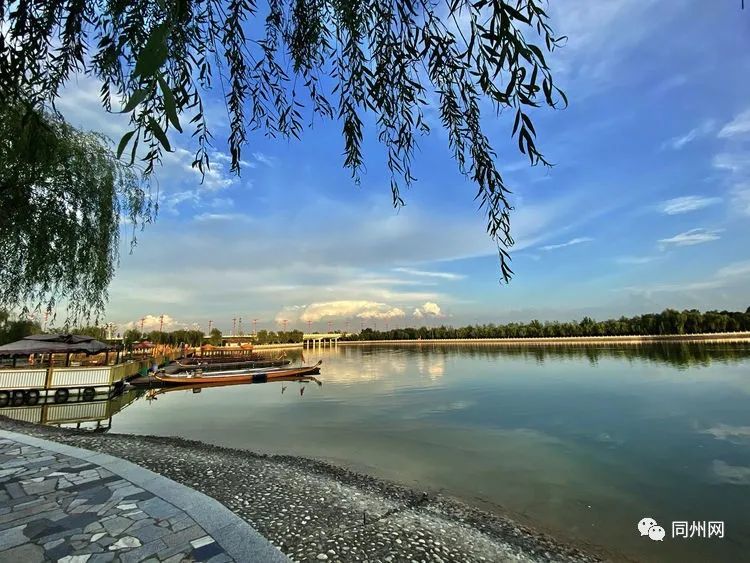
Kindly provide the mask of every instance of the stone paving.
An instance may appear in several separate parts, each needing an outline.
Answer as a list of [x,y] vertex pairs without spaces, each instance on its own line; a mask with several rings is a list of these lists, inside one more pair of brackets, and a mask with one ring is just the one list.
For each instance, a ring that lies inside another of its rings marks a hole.
[[[282,456],[267,456],[174,438],[92,433],[38,426],[0,418],[0,438],[5,430],[23,433],[27,438],[38,437],[60,446],[69,445],[127,460],[183,485],[195,494],[201,493],[219,501],[236,516],[241,517],[279,549],[269,546],[278,557],[280,549],[291,560],[301,562],[380,563],[399,562],[435,563],[540,562],[592,563],[612,556],[601,557],[541,534],[505,517],[490,514],[445,497],[415,491],[314,460]],[[265,554],[262,558],[234,557],[239,561],[270,561]],[[198,514],[192,513],[195,519],[206,529]],[[222,538],[211,532],[220,544]]]
[[80,563],[158,561],[173,563],[184,561],[204,561],[215,563],[235,561],[208,532],[183,510],[106,468],[82,459],[4,438],[0,440],[0,561]]

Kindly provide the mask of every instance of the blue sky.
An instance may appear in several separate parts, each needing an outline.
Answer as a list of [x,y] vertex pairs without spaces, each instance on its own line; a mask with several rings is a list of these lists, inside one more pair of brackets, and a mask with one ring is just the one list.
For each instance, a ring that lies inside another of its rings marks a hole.
[[[148,324],[163,313],[170,328],[213,323],[228,333],[234,317],[258,320],[258,328],[277,329],[282,318],[298,328],[325,328],[329,320],[338,328],[368,326],[492,322],[629,315],[671,307],[744,309],[750,305],[750,64],[750,10],[741,11],[739,0],[666,2],[654,0],[571,0],[551,6],[552,26],[570,41],[551,57],[558,82],[571,100],[565,111],[541,110],[534,113],[539,142],[553,169],[530,168],[509,142],[512,119],[488,115],[485,126],[499,152],[499,162],[514,193],[513,230],[517,243],[512,253],[515,276],[510,285],[501,285],[495,247],[484,232],[485,219],[474,203],[474,186],[458,173],[434,112],[428,112],[434,131],[422,140],[413,171],[419,180],[405,195],[407,206],[393,210],[383,154],[370,128],[365,144],[367,171],[357,188],[341,165],[343,149],[338,122],[319,123],[298,142],[252,137],[244,155],[247,165],[238,179],[227,172],[226,122],[217,93],[208,99],[216,143],[211,173],[203,183],[190,167],[192,146],[187,136],[172,139],[177,149],[157,173],[161,209],[158,221],[139,236],[139,245],[132,255],[125,249],[111,290],[106,319],[123,327],[146,315]],[[59,107],[73,123],[119,138],[127,123],[98,109],[96,83],[81,77],[69,86]]]

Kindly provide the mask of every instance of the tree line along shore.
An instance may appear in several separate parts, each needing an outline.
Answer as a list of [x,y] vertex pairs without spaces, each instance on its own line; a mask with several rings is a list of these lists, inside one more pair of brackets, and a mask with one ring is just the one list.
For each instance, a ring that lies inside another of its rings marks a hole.
[[[750,329],[750,307],[744,311],[708,311],[667,309],[662,312],[600,321],[587,317],[577,321],[562,322],[533,320],[527,323],[479,324],[457,327],[442,325],[438,326],[406,327],[383,330],[367,327],[356,333],[343,333],[339,330],[330,331],[341,334],[340,342],[400,342],[434,340],[446,342],[517,341],[574,343],[667,341],[676,340],[712,341],[747,340]],[[144,338],[156,344],[199,346],[205,343],[221,345],[223,336],[222,331],[214,327],[208,336],[202,330],[141,331],[133,327],[119,336],[127,349]],[[42,332],[42,327],[36,322],[26,319],[14,319],[7,311],[0,311],[0,344],[17,340],[28,335]],[[303,340],[303,332],[297,329],[286,331],[259,330],[251,337],[256,345],[300,344]],[[106,326],[83,326],[79,327],[63,327],[58,330],[48,329],[48,333],[63,331],[106,339]]]

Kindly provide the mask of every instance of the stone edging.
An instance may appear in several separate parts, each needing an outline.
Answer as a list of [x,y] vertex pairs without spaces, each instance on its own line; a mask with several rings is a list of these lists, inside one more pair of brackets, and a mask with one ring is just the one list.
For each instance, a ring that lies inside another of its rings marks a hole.
[[239,562],[255,562],[284,563],[290,560],[245,521],[213,498],[130,462],[110,455],[91,451],[10,431],[0,429],[0,437],[5,438],[79,459],[102,467],[141,488],[150,492],[183,511],[205,530],[224,550],[229,556]]

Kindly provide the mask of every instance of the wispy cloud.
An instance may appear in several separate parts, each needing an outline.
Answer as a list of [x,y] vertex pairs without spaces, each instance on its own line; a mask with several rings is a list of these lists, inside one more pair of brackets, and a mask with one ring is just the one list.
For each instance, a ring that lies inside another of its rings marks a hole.
[[640,265],[652,262],[660,258],[658,256],[649,255],[651,256],[624,256],[618,257],[614,260],[619,264],[628,265]]
[[443,272],[427,271],[402,267],[394,268],[393,271],[416,276],[420,276],[444,279],[449,280],[458,280],[463,279],[467,276],[459,274],[447,272]]
[[662,245],[685,246],[691,246],[719,240],[721,237],[718,235],[723,231],[720,229],[711,230],[702,228],[696,228],[676,235],[672,237],[658,240]]
[[640,294],[647,294],[665,292],[691,292],[717,289],[732,285],[745,284],[750,277],[750,261],[741,261],[731,263],[718,269],[713,275],[706,279],[671,283],[666,283],[641,286],[630,286],[622,289]]
[[683,135],[674,137],[664,143],[663,148],[670,148],[674,150],[680,150],[688,144],[698,139],[706,136],[712,133],[716,129],[716,124],[714,120],[708,120],[700,125],[692,129]]
[[718,134],[718,137],[723,138],[730,138],[748,134],[750,133],[750,108],[737,115],[732,121],[731,121],[722,127]]
[[252,155],[255,160],[260,163],[270,167],[275,167],[278,161],[276,157],[269,156],[261,152],[254,152]]
[[246,214],[236,213],[203,213],[195,216],[194,220],[199,222],[218,221],[250,222],[252,218]]
[[674,215],[686,213],[702,209],[722,202],[721,198],[715,197],[710,197],[693,195],[670,199],[662,203],[661,207],[661,211],[668,215]]
[[714,167],[718,169],[734,173],[741,172],[750,168],[750,154],[745,152],[733,151],[725,151],[715,155],[712,162]]
[[588,237],[577,237],[579,238],[574,238],[566,242],[562,243],[548,245],[540,247],[544,250],[548,251],[562,248],[576,245],[593,241],[595,239]]
[[732,200],[732,209],[746,216],[750,216],[750,183],[740,183],[732,187],[730,193]]

